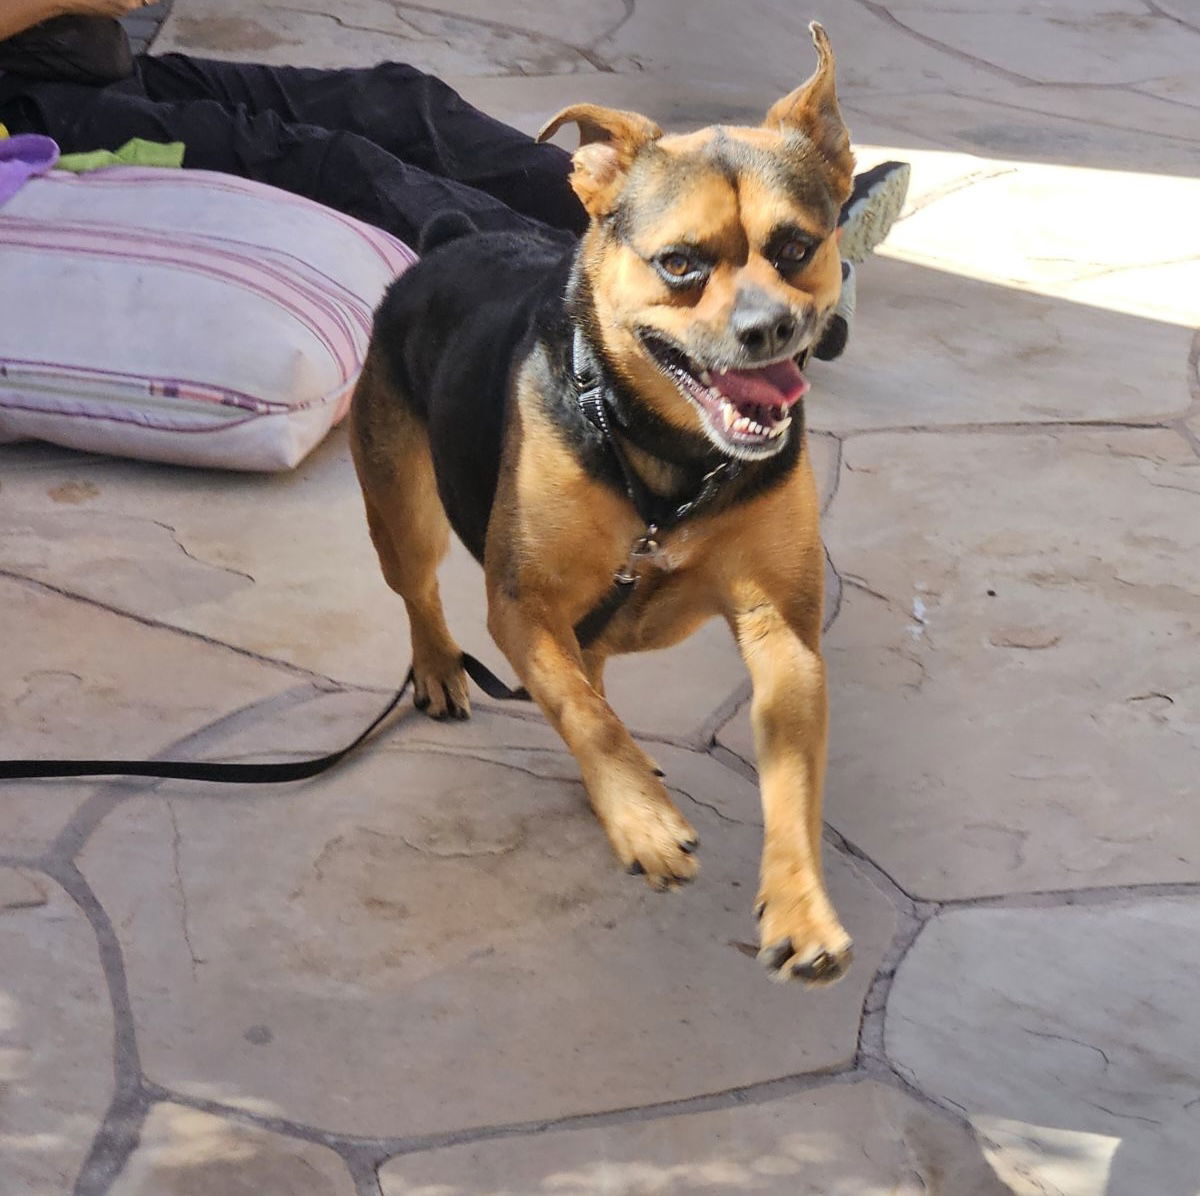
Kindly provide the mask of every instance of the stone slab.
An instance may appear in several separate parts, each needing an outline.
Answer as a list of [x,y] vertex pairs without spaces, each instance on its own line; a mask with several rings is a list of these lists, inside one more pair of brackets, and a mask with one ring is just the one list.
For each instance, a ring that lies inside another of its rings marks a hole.
[[[31,584],[0,577],[0,607],[4,612],[4,668],[0,678],[0,758],[144,758],[223,715],[293,686],[296,679],[266,665],[165,629],[146,626]],[[0,783],[0,853],[31,857],[43,852],[95,786],[121,782],[48,780]],[[6,568],[14,561],[13,541],[0,533],[0,552]],[[0,524],[12,531],[13,508],[6,502]],[[123,562],[117,555],[112,568],[130,577]],[[6,499],[17,488],[8,481]]]
[[[663,74],[718,81],[742,78],[756,81],[763,99],[774,99],[799,86],[811,73],[816,63],[807,26],[815,11],[780,0],[756,0],[750,20],[745,9],[719,0],[660,0],[652,4],[637,4],[630,18],[611,40],[605,57],[617,74]],[[839,5],[820,14],[837,56],[839,94],[849,98],[872,91],[922,90],[971,85],[978,77],[978,68],[955,53],[897,34],[894,24],[860,5]]]
[[[1200,879],[1200,824],[1182,815],[1200,769],[1200,695],[1191,646],[1200,632],[1200,461],[1183,438],[1167,430],[1071,430],[1056,432],[872,435],[846,441],[841,486],[824,531],[845,586],[841,612],[825,642],[833,705],[828,818],[914,895],[935,899],[1040,890]],[[731,746],[746,751],[745,731]]]
[[[1196,85],[1193,74],[1142,81],[1135,87],[1100,88],[1044,85],[1033,89],[1018,85],[989,86],[979,97],[989,106],[1016,114],[1027,113],[1029,119],[1048,118],[1050,128],[1074,124],[1079,131],[1086,131],[1096,159],[1088,164],[1104,169],[1103,152],[1119,149],[1120,166],[1148,174],[1152,186],[1154,174],[1177,173],[1187,176],[1192,173],[1183,168],[1182,158],[1190,148],[1193,155],[1200,141],[1195,112],[1187,102],[1189,90],[1194,102]],[[1142,133],[1148,140],[1139,152],[1127,134]],[[1109,159],[1109,179],[1121,177]],[[1162,154],[1163,145],[1174,146],[1173,152]],[[1133,163],[1142,160],[1140,168]]]
[[1117,905],[1026,909],[969,909],[940,915],[922,933],[898,970],[887,1011],[886,1040],[889,1056],[919,1088],[962,1107],[984,1141],[989,1159],[1016,1193],[1044,1196],[1183,1196],[1193,1191],[1200,1168],[1200,1006],[1195,999],[1195,975],[1200,962],[1200,900],[1129,899]]
[[[409,641],[403,605],[383,581],[369,538],[344,432],[337,432],[295,472],[285,475],[236,475],[95,458],[41,458],[38,468],[19,470],[6,479],[0,519],[0,560],[8,570],[121,609],[329,677],[385,690],[399,685],[409,659]],[[741,684],[746,674],[726,625],[712,621],[686,642],[666,651],[613,661],[609,681],[614,707],[633,727],[658,736],[689,740]],[[450,625],[463,646],[505,677],[512,672],[488,634],[482,570],[456,541],[442,571],[442,590]],[[814,437],[814,462],[827,494],[837,445]]]
[[[906,216],[894,228],[886,243],[889,255],[986,280],[1175,323],[1190,327],[1200,323],[1200,301],[1196,297],[1195,261],[1200,260],[1200,231],[1190,217],[1200,203],[1200,179],[1029,163],[997,162],[992,176],[956,190]],[[1111,236],[1122,215],[1148,203],[1159,216],[1125,236]],[[1153,275],[1152,304],[1138,303],[1128,292],[1129,274],[1140,271]],[[1113,279],[1119,285],[1104,303],[1094,289],[1079,289],[1075,284],[1101,278]]]
[[619,0],[605,0],[585,8],[559,6],[540,0],[525,5],[520,13],[477,3],[433,6],[370,0],[340,0],[333,12],[326,6],[301,3],[252,7],[225,0],[192,0],[167,21],[155,45],[156,52],[181,51],[195,55],[299,66],[364,66],[387,60],[407,62],[435,75],[535,75],[595,71],[604,67],[603,57],[591,47],[622,17]]
[[[406,746],[403,733],[325,779],[285,790],[225,791],[215,797],[180,788],[165,797],[132,798],[106,820],[86,848],[81,865],[114,919],[124,949],[144,1066],[151,1078],[176,1090],[221,1100],[254,1100],[303,1123],[362,1134],[420,1134],[678,1099],[783,1075],[844,1065],[853,1055],[862,998],[893,931],[894,915],[884,898],[845,859],[829,858],[831,892],[856,943],[856,965],[839,987],[813,992],[772,984],[738,944],[752,940],[759,836],[754,788],[707,757],[666,747],[654,753],[703,842],[701,879],[684,893],[662,896],[619,871],[575,781],[573,761],[547,748],[545,728],[499,717],[522,746],[507,751],[426,749]],[[456,728],[431,726],[421,734],[451,737]]]
[[1165,14],[1156,14],[1135,0],[1058,0],[1053,6],[1025,5],[1018,20],[991,0],[889,0],[887,8],[904,27],[936,42],[956,54],[1037,83],[1132,84],[1151,76],[1182,71],[1200,50],[1200,31],[1189,31]]
[[91,927],[67,894],[46,877],[0,868],[0,1189],[0,1196],[60,1196],[70,1190],[106,1111],[113,1089],[113,1028],[108,995]]
[[968,1132],[893,1089],[870,1081],[824,1087],[766,1103],[561,1132],[475,1143],[393,1159],[379,1171],[384,1196],[528,1196],[532,1193],[559,1192],[594,1196],[676,1196],[697,1193],[752,1193],[761,1196],[862,1196],[867,1193],[914,1196],[936,1193],[957,1196],[1001,1196],[1011,1190],[999,1182]]
[[315,1143],[275,1134],[245,1123],[235,1122],[180,1104],[160,1103],[152,1108],[141,1131],[139,1144],[110,1190],[108,1196],[354,1196],[356,1188],[344,1163],[333,1151]]
[[[866,115],[897,130],[896,145],[902,147],[914,136],[946,148],[1007,160],[1090,167],[1113,172],[1169,173],[1194,177],[1197,134],[1188,125],[1188,110],[1159,114],[1167,105],[1152,106],[1145,97],[1118,87],[1111,95],[1082,88],[1078,100],[1065,101],[1062,88],[1022,86],[974,72],[973,81],[944,90],[903,89],[902,82],[887,92],[858,94],[849,101],[853,113]],[[1119,109],[1127,115],[1119,119],[1105,109]]]
[[860,269],[855,329],[845,356],[832,363],[815,363],[809,370],[814,386],[807,408],[813,428],[838,433],[881,428],[1075,420],[1148,421],[1182,415],[1190,406],[1186,361],[1192,334],[1189,329],[1092,307],[911,262],[876,257]]

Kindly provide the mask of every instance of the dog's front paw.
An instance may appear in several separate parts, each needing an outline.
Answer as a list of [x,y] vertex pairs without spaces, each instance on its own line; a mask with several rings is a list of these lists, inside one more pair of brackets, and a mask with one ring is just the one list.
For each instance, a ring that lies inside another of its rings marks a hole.
[[758,958],[773,979],[781,982],[796,978],[811,986],[832,984],[844,975],[852,959],[852,940],[842,926],[823,892],[814,880],[805,880],[802,873],[792,872],[777,879],[764,879],[755,908],[760,924],[760,947]]
[[464,720],[470,718],[470,706],[467,677],[457,655],[432,660],[415,658],[413,665],[414,687],[414,705],[435,720],[459,719]]
[[602,816],[602,821],[616,855],[628,872],[634,875],[644,875],[647,882],[656,890],[663,891],[691,881],[698,871],[698,862],[694,854],[698,846],[698,835],[678,811],[661,785],[647,784],[643,791],[623,794],[620,800],[610,805]]

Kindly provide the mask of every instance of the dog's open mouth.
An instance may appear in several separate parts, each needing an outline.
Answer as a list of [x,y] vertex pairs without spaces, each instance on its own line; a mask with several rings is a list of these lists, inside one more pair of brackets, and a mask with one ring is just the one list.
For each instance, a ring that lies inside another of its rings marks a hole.
[[700,366],[679,349],[653,334],[643,333],[643,341],[659,366],[700,410],[705,431],[718,447],[736,456],[751,458],[770,456],[782,446],[791,423],[791,409],[810,388],[796,361],[790,358],[757,368],[737,370],[708,369]]

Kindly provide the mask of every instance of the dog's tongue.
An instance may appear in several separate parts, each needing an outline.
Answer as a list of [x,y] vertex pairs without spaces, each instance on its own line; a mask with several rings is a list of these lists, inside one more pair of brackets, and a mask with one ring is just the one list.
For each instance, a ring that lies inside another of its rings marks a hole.
[[790,406],[807,392],[810,386],[793,359],[760,368],[748,370],[714,371],[712,375],[716,388],[727,398],[737,404],[751,404],[763,407]]

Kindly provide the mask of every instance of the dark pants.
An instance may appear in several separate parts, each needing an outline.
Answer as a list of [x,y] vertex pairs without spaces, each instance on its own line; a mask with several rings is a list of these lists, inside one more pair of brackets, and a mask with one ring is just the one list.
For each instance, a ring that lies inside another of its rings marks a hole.
[[184,167],[224,172],[252,179],[307,197],[382,228],[416,246],[421,227],[438,211],[462,210],[483,230],[558,230],[558,235],[581,233],[587,224],[584,211],[568,185],[570,156],[555,146],[543,145],[472,107],[446,84],[407,65],[388,63],[367,69],[324,70],[216,62],[172,54],[138,59],[136,77],[104,88],[65,83],[25,81],[8,74],[0,80],[0,119],[12,133],[35,132],[50,135],[65,153],[117,148],[132,137],[185,143]]

